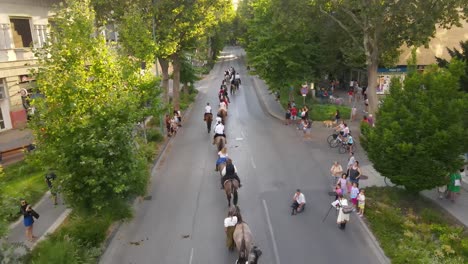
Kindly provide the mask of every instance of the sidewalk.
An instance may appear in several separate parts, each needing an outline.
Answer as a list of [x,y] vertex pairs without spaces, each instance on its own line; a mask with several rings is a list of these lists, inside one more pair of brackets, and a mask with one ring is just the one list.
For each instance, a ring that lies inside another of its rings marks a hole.
[[[39,242],[45,239],[47,235],[53,233],[71,212],[71,209],[67,209],[59,195],[58,205],[54,206],[50,192],[47,192],[38,203],[31,207],[40,215],[39,219],[35,219],[33,233],[37,238],[33,243],[27,241],[25,235],[25,228],[23,224],[23,218],[22,216],[15,222],[10,225],[8,235],[0,242],[6,242],[10,244],[16,244],[16,243],[24,245],[30,249],[33,249],[37,244]],[[16,253],[22,254],[26,253],[23,248],[19,248]],[[19,210],[19,204],[18,206],[18,212]]]
[[[362,174],[368,177],[368,179],[362,181],[360,185],[364,187],[375,186],[385,186],[384,177],[374,169],[365,152],[360,146],[359,137],[360,131],[359,126],[364,114],[364,104],[361,97],[361,100],[356,102],[357,110],[356,122],[347,122],[350,130],[354,132],[354,138],[356,142],[356,148],[355,158],[360,161]],[[468,227],[468,182],[462,182],[462,188],[460,194],[457,198],[456,202],[454,203],[446,199],[439,199],[438,194],[436,189],[423,191],[421,194],[439,205],[441,208],[454,217],[461,223]],[[262,87],[267,87],[264,82],[255,76],[251,76],[255,84],[255,88],[260,99],[263,108],[271,115],[279,120],[284,121],[284,110],[280,104],[275,99],[273,95],[268,92],[268,90]],[[312,134],[325,140],[326,136],[330,133],[330,129],[324,128],[320,122],[314,122],[312,128]],[[347,99],[346,91],[338,91],[337,94],[341,97]],[[345,105],[350,106],[348,100],[345,100]],[[343,117],[343,119],[349,121],[349,117]]]

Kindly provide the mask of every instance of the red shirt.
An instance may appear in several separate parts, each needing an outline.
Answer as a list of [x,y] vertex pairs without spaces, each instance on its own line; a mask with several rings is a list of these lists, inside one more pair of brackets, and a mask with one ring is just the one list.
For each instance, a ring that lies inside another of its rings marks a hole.
[[294,107],[292,107],[290,111],[291,111],[291,115],[293,116],[297,116],[297,109]]

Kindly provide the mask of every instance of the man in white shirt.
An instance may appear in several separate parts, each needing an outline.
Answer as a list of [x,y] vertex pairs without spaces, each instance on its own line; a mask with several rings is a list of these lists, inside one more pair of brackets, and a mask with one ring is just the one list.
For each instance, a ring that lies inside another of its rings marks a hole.
[[226,135],[224,133],[224,128],[225,128],[221,121],[220,122],[217,118],[217,124],[215,126],[214,130],[215,136],[214,134],[213,144],[215,144],[216,137],[221,136],[225,138],[226,138]]
[[209,103],[207,103],[207,105],[205,107],[205,113],[212,113],[212,109]]
[[297,189],[296,192],[293,197],[292,212],[291,214],[294,215],[303,211],[306,203],[305,197],[303,193],[301,193],[300,189]]

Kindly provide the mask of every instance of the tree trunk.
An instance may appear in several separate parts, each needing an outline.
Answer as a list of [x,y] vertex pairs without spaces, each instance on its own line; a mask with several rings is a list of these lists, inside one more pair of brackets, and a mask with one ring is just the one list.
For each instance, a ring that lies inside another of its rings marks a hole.
[[173,67],[173,101],[172,99],[173,105],[175,110],[180,110],[179,98],[180,86],[180,67],[181,69],[179,54],[176,53],[172,55],[171,56]]
[[368,87],[366,91],[367,93],[369,104],[369,108],[368,110],[370,114],[375,114],[375,113],[378,109],[378,98],[376,93],[377,81],[377,75],[378,63],[379,62],[375,61],[368,65],[367,64],[368,85]]
[[159,58],[159,63],[161,67],[162,75],[162,79],[163,97],[164,101],[166,104],[169,103],[169,72],[168,74],[169,66],[169,62],[167,58]]

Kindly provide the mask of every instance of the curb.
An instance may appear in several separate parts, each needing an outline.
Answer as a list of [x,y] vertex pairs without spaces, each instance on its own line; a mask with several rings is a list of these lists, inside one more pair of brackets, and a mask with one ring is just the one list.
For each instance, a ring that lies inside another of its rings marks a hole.
[[72,209],[66,209],[46,231],[38,240],[34,242],[34,243],[30,248],[32,251],[37,245],[37,244],[46,239],[47,236],[54,233],[60,226],[70,214],[72,211]]
[[[364,221],[359,217],[358,219],[365,232],[368,236],[374,247],[374,251],[380,263],[384,264],[388,264],[391,263],[391,262],[385,254],[378,241]],[[282,121],[284,117],[280,117],[271,111],[271,110],[265,102],[264,96],[260,95],[259,89],[257,85],[257,79],[255,76],[251,76],[251,78],[253,82],[257,96],[260,100],[259,100],[261,105],[264,110],[273,117],[278,119]]]

